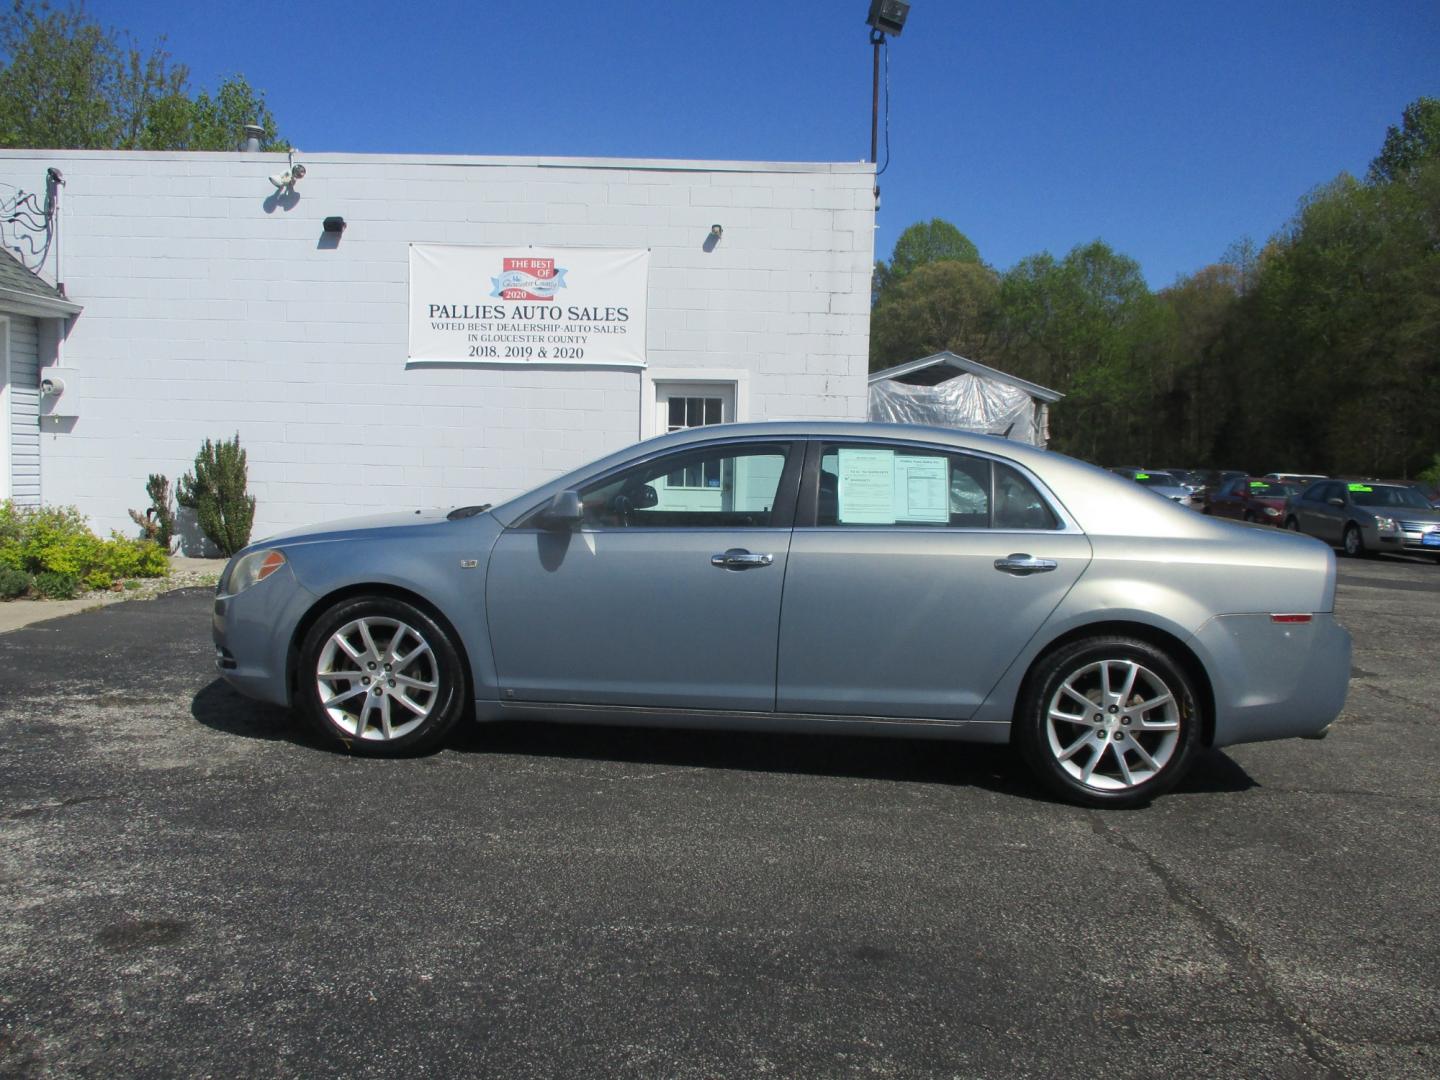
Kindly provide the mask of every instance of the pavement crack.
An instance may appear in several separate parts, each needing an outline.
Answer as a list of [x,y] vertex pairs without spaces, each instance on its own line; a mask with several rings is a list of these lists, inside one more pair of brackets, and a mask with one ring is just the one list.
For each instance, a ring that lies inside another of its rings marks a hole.
[[1253,987],[1264,1014],[1297,1040],[1311,1061],[1328,1076],[1340,1078],[1346,1073],[1334,1054],[1336,1044],[1318,1031],[1302,1014],[1287,1005],[1275,986],[1271,970],[1259,946],[1245,937],[1232,923],[1206,906],[1199,896],[1148,851],[1106,822],[1101,813],[1091,813],[1090,825],[1097,836],[1142,860],[1173,902],[1190,912],[1227,958],[1245,973],[1244,977]]
[[74,806],[97,802],[120,801],[124,796],[116,795],[89,795],[75,797],[63,800],[53,801],[8,812],[2,816],[6,820],[18,820],[36,816],[53,811],[67,809]]

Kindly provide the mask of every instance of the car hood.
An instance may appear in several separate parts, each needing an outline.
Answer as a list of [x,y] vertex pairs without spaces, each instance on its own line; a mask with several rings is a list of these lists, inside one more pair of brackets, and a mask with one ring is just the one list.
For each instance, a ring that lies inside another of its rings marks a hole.
[[1368,513],[1392,518],[1409,522],[1417,522],[1425,524],[1440,524],[1440,511],[1401,507],[1357,507]]
[[434,525],[447,522],[448,507],[368,515],[302,527],[270,536],[253,546],[266,547],[284,543],[328,541],[341,538],[354,539],[369,534],[387,533],[402,528]]

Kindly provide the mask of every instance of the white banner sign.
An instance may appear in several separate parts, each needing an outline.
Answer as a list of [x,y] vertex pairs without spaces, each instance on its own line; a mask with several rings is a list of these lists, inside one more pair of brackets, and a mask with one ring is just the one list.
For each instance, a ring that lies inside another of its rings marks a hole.
[[409,363],[435,361],[469,363],[645,366],[645,336],[649,251],[411,244],[410,249]]

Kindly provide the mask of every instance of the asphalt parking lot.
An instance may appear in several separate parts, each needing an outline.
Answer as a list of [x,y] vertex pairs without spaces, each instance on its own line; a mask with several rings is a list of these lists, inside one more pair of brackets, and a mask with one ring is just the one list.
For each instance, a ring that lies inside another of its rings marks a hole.
[[1048,801],[1005,751],[940,743],[521,726],[466,729],[437,755],[405,761],[355,760],[318,745],[284,713],[239,698],[213,678],[208,592],[193,590],[57,620],[0,636],[0,1076],[990,1077],[995,1076],[1432,1077],[1440,1073],[1440,664],[1440,564],[1387,559],[1343,563],[1337,610],[1356,638],[1348,708],[1327,741],[1256,744],[1208,754],[1179,791],[1135,812],[1092,812]]

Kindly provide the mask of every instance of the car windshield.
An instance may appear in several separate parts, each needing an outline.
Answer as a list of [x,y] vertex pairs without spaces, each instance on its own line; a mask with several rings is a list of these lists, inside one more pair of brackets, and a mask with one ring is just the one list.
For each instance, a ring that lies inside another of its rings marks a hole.
[[1162,472],[1151,472],[1139,471],[1134,474],[1133,480],[1145,486],[1154,487],[1173,487],[1180,486],[1176,479],[1168,473]]
[[1369,507],[1389,507],[1419,509],[1423,510],[1431,508],[1428,502],[1415,488],[1394,486],[1370,485],[1354,483],[1347,485],[1353,502],[1357,505]]

